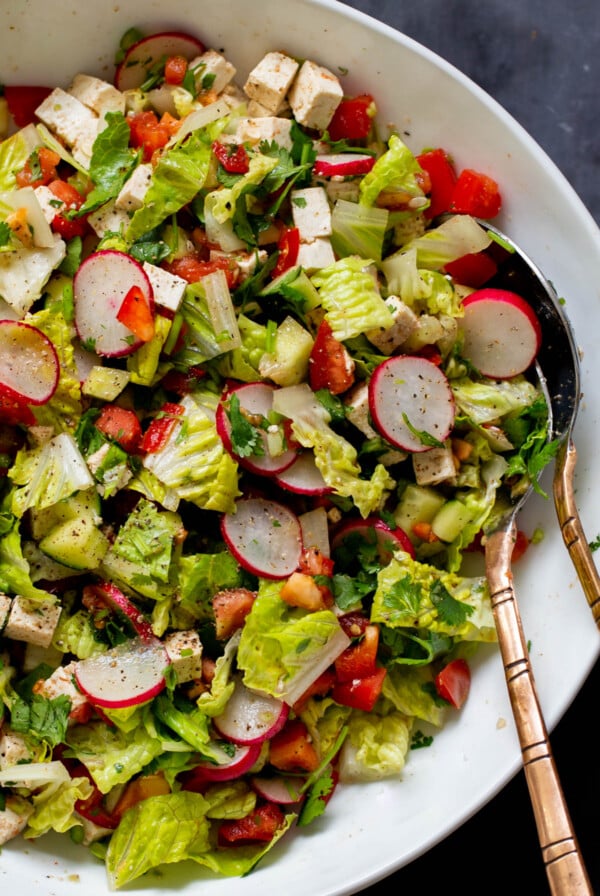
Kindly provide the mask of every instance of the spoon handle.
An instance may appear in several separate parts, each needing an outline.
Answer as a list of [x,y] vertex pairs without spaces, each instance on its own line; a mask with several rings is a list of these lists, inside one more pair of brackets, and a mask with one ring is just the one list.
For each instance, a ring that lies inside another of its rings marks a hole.
[[498,638],[510,700],[521,748],[525,776],[530,796],[551,894],[555,896],[592,896],[593,892],[574,831],[554,760],[531,666],[515,592],[511,567],[511,557],[516,535],[516,526],[514,516],[507,526],[499,529],[488,536],[485,549],[486,569]]
[[574,497],[574,477],[577,455],[575,445],[571,439],[567,439],[561,446],[557,455],[553,485],[555,506],[563,538],[590,607],[597,626],[600,630],[600,578],[588,543],[586,539]]

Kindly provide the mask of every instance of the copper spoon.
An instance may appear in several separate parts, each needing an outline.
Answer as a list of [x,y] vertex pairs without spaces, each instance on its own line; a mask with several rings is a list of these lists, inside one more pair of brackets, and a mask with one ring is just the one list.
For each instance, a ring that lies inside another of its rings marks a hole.
[[[507,510],[485,535],[485,562],[500,650],[511,704],[521,748],[524,770],[550,889],[553,896],[589,896],[593,893],[563,793],[539,700],[514,588],[511,561],[512,552],[516,537],[516,517],[532,490],[531,485],[527,492],[511,502]],[[537,358],[536,373],[548,404],[550,437],[564,442],[569,440],[578,405],[579,389],[579,371],[570,328],[547,282],[524,254],[498,230],[480,222],[497,240],[493,246],[499,271],[487,285],[511,290],[523,296],[537,312],[542,328],[542,348]]]

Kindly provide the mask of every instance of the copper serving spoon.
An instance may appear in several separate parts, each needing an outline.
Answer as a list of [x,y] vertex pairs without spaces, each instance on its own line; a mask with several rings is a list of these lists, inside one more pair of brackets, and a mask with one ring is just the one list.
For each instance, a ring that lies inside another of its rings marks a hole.
[[[589,896],[593,893],[563,793],[538,696],[513,583],[511,556],[516,537],[516,517],[531,492],[532,487],[511,504],[485,535],[485,562],[500,650],[511,704],[521,748],[524,769],[551,894],[557,896]],[[571,442],[571,434],[579,403],[579,366],[571,329],[548,282],[524,253],[502,233],[484,222],[479,223],[496,238],[493,251],[500,253],[497,273],[487,285],[512,290],[525,298],[536,311],[542,328],[542,346],[536,362],[537,377],[548,402],[550,437],[560,442],[555,482],[559,483],[556,493],[556,505],[563,532],[569,531],[569,549],[585,590],[596,619],[600,613],[597,585],[594,600],[589,599],[594,586],[594,568],[574,505],[572,479],[574,449]]]

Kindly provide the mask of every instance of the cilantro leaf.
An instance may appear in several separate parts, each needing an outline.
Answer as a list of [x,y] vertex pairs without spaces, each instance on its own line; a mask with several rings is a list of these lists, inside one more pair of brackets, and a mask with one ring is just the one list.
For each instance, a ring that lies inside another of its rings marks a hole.
[[467,618],[473,613],[474,609],[472,606],[461,601],[456,600],[448,591],[442,582],[439,579],[434,581],[430,590],[430,595],[431,601],[438,613],[439,618],[444,622],[453,627],[457,627],[463,624]]
[[260,432],[247,418],[242,412],[238,396],[234,395],[230,397],[229,408],[227,414],[231,428],[230,436],[233,450],[239,457],[247,457],[251,455],[258,456],[264,456],[264,448]]
[[16,732],[28,734],[38,740],[47,742],[52,746],[56,746],[65,740],[69,714],[71,710],[71,699],[64,694],[50,700],[38,694],[33,694],[30,704],[19,697],[14,700],[11,710],[11,726]]
[[131,172],[138,162],[138,153],[133,153],[129,146],[130,130],[124,115],[119,112],[108,112],[106,116],[107,126],[98,135],[94,143],[89,171],[94,187],[77,213],[81,215],[92,211],[118,195]]

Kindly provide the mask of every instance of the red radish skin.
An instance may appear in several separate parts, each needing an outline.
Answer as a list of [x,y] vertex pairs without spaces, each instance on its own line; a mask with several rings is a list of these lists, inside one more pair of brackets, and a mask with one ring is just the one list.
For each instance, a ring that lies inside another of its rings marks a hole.
[[256,775],[251,777],[249,783],[253,790],[262,798],[280,805],[293,805],[303,800],[305,795],[302,790],[305,780],[302,776],[292,775]]
[[542,335],[540,323],[531,306],[519,295],[510,291],[494,288],[483,288],[472,293],[463,300],[464,316],[459,322],[464,335],[463,355],[482,375],[494,379],[508,379],[524,372],[533,363],[541,345]]
[[261,498],[240,499],[236,504],[236,512],[224,514],[221,519],[221,531],[224,539],[232,554],[246,570],[256,575],[272,579],[281,579],[286,578],[297,569],[301,557],[302,547],[301,527],[297,516],[281,503]]
[[436,443],[442,443],[449,435],[454,422],[455,406],[452,390],[444,373],[436,364],[422,357],[403,355],[389,358],[376,367],[369,383],[369,410],[375,427],[384,438],[393,445],[414,453],[426,451]]
[[97,654],[78,662],[75,669],[75,677],[79,688],[93,704],[100,707],[117,709],[131,707],[147,702],[163,690],[166,685],[164,672],[169,664],[168,656],[162,643],[156,638],[151,640],[136,638],[118,645],[103,653]]
[[236,678],[233,692],[227,703],[223,713],[213,718],[213,723],[218,732],[224,737],[237,744],[259,744],[272,737],[285,725],[289,712],[289,706],[279,699],[247,688],[240,678]]
[[288,491],[298,494],[318,496],[329,494],[333,491],[332,487],[328,486],[315,462],[314,454],[310,451],[302,451],[286,469],[275,476],[275,480],[280,487]]
[[52,343],[39,329],[24,322],[8,320],[0,320],[0,387],[5,397],[33,405],[42,405],[50,399],[56,390],[59,379],[60,367],[56,351]]
[[335,551],[342,546],[343,542],[349,537],[359,535],[368,543],[377,543],[381,561],[385,563],[390,561],[395,550],[404,551],[414,558],[415,554],[414,546],[402,528],[391,529],[380,517],[370,517],[366,519],[347,520],[338,528],[332,540],[331,549]]
[[163,32],[143,38],[134,44],[127,50],[124,58],[117,68],[115,76],[115,85],[120,91],[132,90],[140,87],[146,79],[149,70],[155,64],[172,56],[182,56],[190,61],[204,52],[205,47],[196,37],[180,32]]
[[146,641],[153,641],[155,637],[151,624],[143,615],[139,609],[113,584],[109,582],[102,582],[98,584],[87,586],[84,592],[92,594],[113,609],[122,614],[128,619],[139,638]]
[[138,287],[153,311],[153,292],[149,279],[142,266],[130,256],[116,250],[100,250],[87,257],[78,268],[73,281],[76,333],[85,347],[90,347],[99,355],[111,357],[125,356],[133,352],[144,343],[116,318],[126,296],[133,285]]
[[349,153],[338,153],[327,155],[318,155],[313,166],[313,174],[323,176],[349,176],[365,174],[371,170],[375,163],[375,157],[367,154]]
[[259,758],[261,751],[261,743],[249,745],[233,745],[233,755],[223,752],[223,763],[217,764],[204,760],[200,762],[192,769],[183,776],[181,781],[183,790],[202,791],[208,783],[231,780],[239,777],[251,770]]

